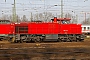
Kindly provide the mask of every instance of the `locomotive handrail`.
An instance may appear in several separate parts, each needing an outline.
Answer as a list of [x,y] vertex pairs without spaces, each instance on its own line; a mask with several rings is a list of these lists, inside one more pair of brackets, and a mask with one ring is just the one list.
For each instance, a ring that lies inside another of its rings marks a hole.
[[59,21],[62,20],[60,21],[67,20],[72,20],[69,18],[58,18],[57,21]]

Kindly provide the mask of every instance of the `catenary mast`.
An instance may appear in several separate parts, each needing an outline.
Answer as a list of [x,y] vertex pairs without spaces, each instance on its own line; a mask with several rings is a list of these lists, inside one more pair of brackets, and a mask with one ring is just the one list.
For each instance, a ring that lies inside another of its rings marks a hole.
[[61,0],[61,18],[63,18],[63,0]]
[[17,22],[16,13],[16,1],[14,0],[14,2],[13,6],[14,4],[12,12],[13,13],[13,17],[12,22]]

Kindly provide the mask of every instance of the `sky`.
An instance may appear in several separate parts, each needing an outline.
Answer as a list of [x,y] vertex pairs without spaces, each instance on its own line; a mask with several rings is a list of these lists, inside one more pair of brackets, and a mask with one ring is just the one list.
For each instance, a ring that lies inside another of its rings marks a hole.
[[[30,17],[30,13],[32,12],[33,14],[38,13],[46,12],[50,12],[54,14],[55,17],[57,13],[59,16],[61,13],[61,0],[15,0],[16,2],[16,14],[20,16],[27,15],[25,16]],[[85,16],[84,18],[84,13],[88,14],[87,15],[86,17],[87,19],[90,15],[89,12],[90,14],[90,0],[63,0],[63,14],[69,13],[73,15],[74,17],[74,15],[78,15],[78,18],[79,22],[83,20],[84,20]],[[12,11],[14,0],[5,0],[7,1],[3,0],[0,0],[0,17],[4,15],[12,15]],[[58,6],[55,6],[56,5]]]

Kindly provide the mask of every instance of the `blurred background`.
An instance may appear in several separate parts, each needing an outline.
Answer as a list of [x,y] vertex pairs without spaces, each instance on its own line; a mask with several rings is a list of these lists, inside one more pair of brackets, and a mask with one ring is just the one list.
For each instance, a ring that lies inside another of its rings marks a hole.
[[89,6],[90,0],[0,0],[0,19],[3,20],[10,20],[16,22],[18,22],[25,21],[23,22],[28,21],[38,21],[38,20],[46,22],[50,22],[53,17],[64,18],[71,18],[72,22],[71,20],[71,23],[79,23],[86,24],[90,24],[90,4]]

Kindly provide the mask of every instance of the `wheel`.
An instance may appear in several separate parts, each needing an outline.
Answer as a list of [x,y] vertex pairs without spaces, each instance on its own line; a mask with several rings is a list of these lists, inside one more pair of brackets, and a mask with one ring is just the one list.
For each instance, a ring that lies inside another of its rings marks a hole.
[[21,38],[20,43],[23,43],[23,40]]
[[13,42],[18,43],[18,41],[16,40]]
[[64,40],[64,42],[67,42],[67,40]]
[[56,40],[59,42],[61,42],[61,39]]
[[41,40],[39,37],[37,40],[36,38],[34,42],[39,42],[40,44]]
[[80,42],[84,42],[84,40],[79,40]]
[[69,41],[72,42],[72,40]]
[[77,42],[78,42],[77,38],[76,41]]
[[34,38],[34,42],[39,42],[39,43],[43,40],[39,37],[41,36],[37,36]]

